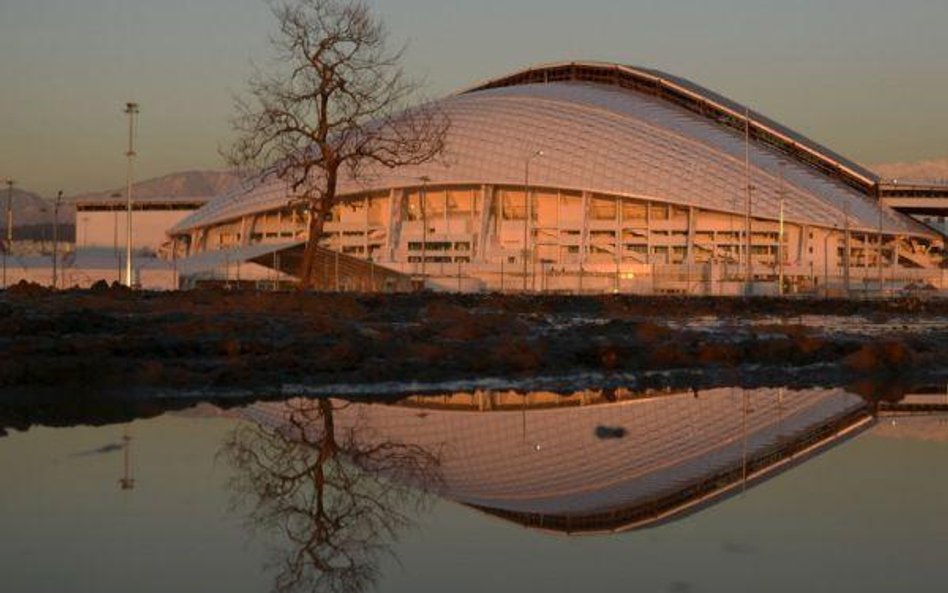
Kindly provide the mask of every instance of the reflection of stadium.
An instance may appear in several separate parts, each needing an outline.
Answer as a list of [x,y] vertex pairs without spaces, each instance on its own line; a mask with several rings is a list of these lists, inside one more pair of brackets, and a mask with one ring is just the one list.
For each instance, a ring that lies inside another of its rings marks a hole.
[[[655,71],[601,63],[569,63],[537,67],[483,84],[439,102],[453,123],[443,160],[392,172],[381,169],[360,182],[344,181],[340,191],[347,197],[327,225],[326,247],[334,253],[320,269],[322,280],[341,288],[367,288],[365,263],[428,280],[429,285],[473,290],[489,288],[540,290],[738,292],[753,278],[755,290],[775,292],[780,277],[789,291],[852,287],[869,290],[925,278],[942,282],[933,248],[940,243],[937,233],[879,203],[887,187],[873,173],[772,121],[692,83]],[[306,227],[305,216],[288,208],[285,188],[276,181],[254,188],[241,188],[216,199],[172,229],[180,250],[194,257],[213,252],[190,268],[192,278],[221,276],[224,262],[250,261],[294,273]],[[339,275],[339,257],[350,267]]]
[[[385,442],[419,445],[439,456],[445,497],[527,526],[568,533],[626,530],[664,520],[715,500],[747,482],[758,480],[831,444],[872,422],[862,399],[838,390],[805,391],[717,389],[696,394],[689,392],[640,398],[631,394],[588,392],[564,398],[553,394],[531,394],[525,398],[515,394],[482,393],[410,398],[395,405],[340,403],[333,417],[337,433],[350,435],[364,446]],[[240,414],[265,425],[281,426],[288,408],[275,403],[253,405]]]

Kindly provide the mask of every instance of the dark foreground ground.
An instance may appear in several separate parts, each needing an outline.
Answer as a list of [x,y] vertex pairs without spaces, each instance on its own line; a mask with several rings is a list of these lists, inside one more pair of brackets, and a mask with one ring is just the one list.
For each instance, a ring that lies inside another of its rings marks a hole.
[[311,393],[353,393],[364,398],[395,398],[406,393],[452,391],[487,386],[562,391],[623,386],[638,389],[783,386],[846,386],[872,398],[894,397],[916,388],[943,389],[948,377],[948,301],[911,298],[877,302],[832,300],[527,296],[501,295],[375,295],[218,292],[144,293],[119,289],[52,292],[33,286],[17,286],[0,294],[0,427],[67,421],[70,414],[97,406],[121,415],[122,406],[159,411],[199,400],[240,402],[249,399]]

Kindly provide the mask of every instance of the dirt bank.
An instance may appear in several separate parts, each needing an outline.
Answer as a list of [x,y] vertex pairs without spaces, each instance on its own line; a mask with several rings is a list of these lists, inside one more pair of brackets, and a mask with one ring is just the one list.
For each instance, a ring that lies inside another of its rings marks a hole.
[[21,285],[0,294],[0,389],[8,394],[43,390],[101,394],[143,391],[172,395],[183,391],[273,393],[285,385],[318,386],[410,381],[428,383],[495,377],[513,379],[588,376],[627,381],[631,375],[639,381],[707,386],[726,384],[845,384],[859,381],[908,383],[939,381],[948,367],[948,302],[911,299],[878,302],[751,299],[527,296],[499,295],[374,295],[216,292],[146,293],[116,289],[56,292]]

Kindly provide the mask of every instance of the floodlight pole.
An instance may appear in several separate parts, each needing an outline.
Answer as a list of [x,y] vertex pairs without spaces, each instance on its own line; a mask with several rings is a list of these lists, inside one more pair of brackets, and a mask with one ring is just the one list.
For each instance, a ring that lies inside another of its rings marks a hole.
[[132,102],[128,102],[124,111],[129,117],[128,142],[128,149],[126,154],[128,161],[127,167],[126,208],[127,219],[126,222],[126,246],[124,280],[124,284],[129,287],[133,285],[132,270],[132,216],[133,206],[132,187],[134,158],[136,155],[134,148],[134,125],[136,116],[139,112],[139,104]]
[[422,237],[421,273],[422,279],[422,289],[426,284],[426,266],[427,234],[428,230],[427,223],[426,207],[427,195],[427,187],[431,177],[423,176],[418,178],[422,182],[421,203],[421,212],[423,228]]
[[749,293],[751,289],[753,279],[752,274],[752,198],[751,194],[752,188],[750,180],[750,115],[749,108],[745,107],[745,200],[746,204],[745,219],[745,248],[746,254],[745,269],[745,292]]
[[6,238],[8,245],[12,245],[13,235],[13,213],[12,208],[13,188],[16,182],[11,178],[9,178],[5,181],[8,187],[8,192],[6,210]]
[[63,195],[63,191],[59,190],[54,204],[53,229],[52,280],[52,286],[54,289],[58,288],[58,214]]
[[7,261],[8,251],[12,251],[13,229],[13,218],[12,205],[13,189],[15,182],[12,178],[8,178],[6,182],[8,190],[6,209],[6,243],[3,250],[2,267],[3,288],[7,288]]
[[876,184],[878,217],[878,250],[877,259],[879,286],[879,293],[880,297],[884,295],[883,258],[883,205],[880,185]]
[[525,207],[524,218],[523,241],[523,279],[522,286],[523,292],[527,292],[528,264],[530,251],[529,246],[529,227],[531,216],[529,185],[529,166],[532,159],[536,157],[540,157],[544,154],[542,150],[536,150],[528,155],[525,159],[524,164],[524,193]]
[[782,195],[779,202],[779,221],[778,244],[777,257],[778,255],[778,294],[783,297],[784,291],[784,238],[785,228],[784,205],[784,198]]
[[783,297],[784,291],[784,259],[785,255],[784,248],[785,224],[785,213],[784,209],[785,205],[786,190],[784,162],[779,161],[780,181],[779,214],[778,249],[777,248],[778,265],[778,294]]
[[844,205],[844,228],[845,232],[844,237],[844,266],[843,270],[844,280],[844,287],[846,298],[850,298],[850,269],[851,247],[850,218],[849,220],[850,203],[848,198]]

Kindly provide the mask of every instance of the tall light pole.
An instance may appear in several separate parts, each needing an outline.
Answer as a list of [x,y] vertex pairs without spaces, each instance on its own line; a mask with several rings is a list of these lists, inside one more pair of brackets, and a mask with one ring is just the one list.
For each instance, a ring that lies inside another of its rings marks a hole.
[[880,296],[884,295],[883,259],[883,205],[880,186],[877,183],[876,190],[876,195],[877,201],[876,205],[878,210],[878,246],[877,263],[878,269],[879,291]]
[[52,286],[54,289],[58,288],[58,214],[63,195],[63,191],[59,190],[54,204],[53,215],[53,233],[52,276]]
[[132,220],[133,200],[132,193],[133,165],[136,154],[134,148],[134,126],[136,117],[139,112],[139,104],[132,102],[128,102],[124,111],[129,117],[128,140],[128,149],[126,154],[128,161],[127,165],[126,210],[127,217],[126,224],[126,248],[124,282],[126,286],[131,287],[133,283],[132,272]]
[[122,260],[119,248],[119,231],[118,212],[121,210],[119,206],[122,195],[120,192],[113,192],[110,196],[110,198],[114,198],[113,202],[110,206],[113,213],[113,253],[117,268],[117,278],[122,278]]
[[6,208],[6,239],[8,246],[12,247],[13,235],[13,213],[12,209],[13,189],[15,182],[12,178],[8,178],[6,181],[8,188],[8,192]]
[[843,270],[845,295],[848,299],[850,295],[850,268],[851,246],[850,219],[849,221],[850,203],[848,199],[844,202],[844,227],[845,231],[844,238],[844,266]]
[[421,203],[421,212],[423,228],[422,237],[422,251],[421,262],[422,288],[424,288],[426,281],[426,269],[427,231],[428,233],[426,210],[427,187],[431,177],[423,176],[418,178],[422,182]]
[[12,205],[13,189],[15,182],[12,178],[8,178],[6,182],[8,190],[6,209],[6,240],[3,251],[2,267],[3,287],[7,288],[7,257],[8,251],[12,250],[13,230],[13,220]]
[[785,163],[782,161],[779,162],[780,180],[779,199],[779,219],[778,242],[777,254],[778,262],[778,294],[782,296],[784,293],[784,244],[785,224],[784,209],[786,193],[785,172]]
[[751,194],[752,188],[750,178],[750,117],[749,108],[745,107],[745,200],[746,204],[745,219],[745,238],[746,244],[745,248],[746,252],[745,271],[745,292],[750,292],[753,280],[752,275],[752,198]]
[[536,157],[540,157],[544,154],[542,150],[536,150],[525,157],[524,166],[524,194],[525,206],[524,219],[523,242],[523,292],[527,292],[528,263],[530,254],[529,239],[529,226],[531,218],[531,205],[529,189],[529,168],[531,160]]

